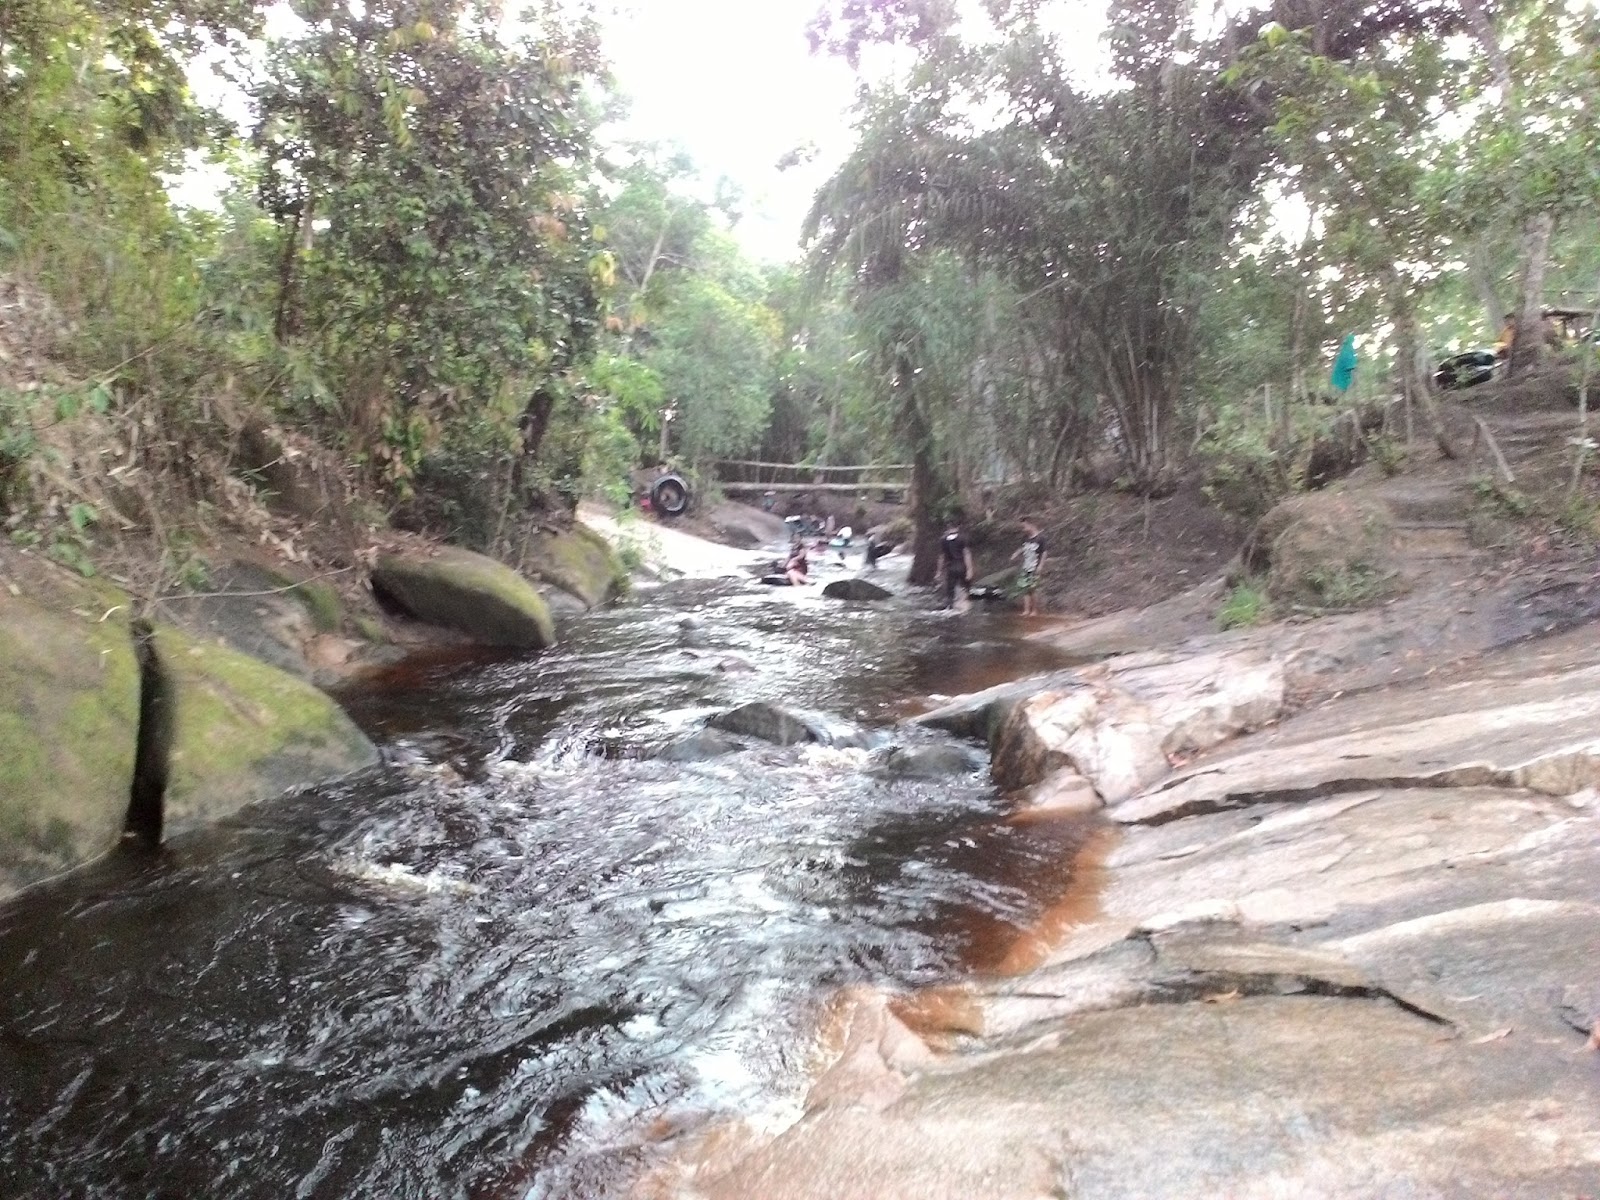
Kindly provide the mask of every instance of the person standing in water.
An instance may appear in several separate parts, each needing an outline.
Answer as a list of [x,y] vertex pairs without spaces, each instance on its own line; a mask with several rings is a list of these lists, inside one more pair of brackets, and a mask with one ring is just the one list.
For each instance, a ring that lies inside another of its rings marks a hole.
[[1014,595],[1021,597],[1023,617],[1038,616],[1039,610],[1037,591],[1046,553],[1044,540],[1038,523],[1032,517],[1022,520],[1025,540],[1012,556],[1012,560],[1021,559],[1021,567],[1014,586]]
[[965,611],[970,604],[969,588],[973,573],[973,565],[970,547],[964,532],[961,514],[957,513],[952,515],[940,542],[939,570],[944,584],[945,607]]

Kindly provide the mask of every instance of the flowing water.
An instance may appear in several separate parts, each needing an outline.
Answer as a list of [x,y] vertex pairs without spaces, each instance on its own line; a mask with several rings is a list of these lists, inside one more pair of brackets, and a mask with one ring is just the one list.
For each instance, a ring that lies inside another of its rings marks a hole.
[[1009,825],[985,772],[929,782],[882,778],[869,748],[760,746],[696,764],[651,757],[721,707],[761,698],[820,712],[870,744],[932,738],[892,727],[907,701],[1053,665],[1003,617],[847,607],[801,592],[723,581],[663,586],[631,605],[570,620],[562,647],[535,658],[417,663],[345,698],[354,715],[385,748],[385,766],[347,782],[254,807],[228,824],[170,844],[157,856],[121,855],[0,908],[0,1197],[603,1197],[617,1195],[675,1133],[727,1114],[777,1122],[792,1114],[821,1011],[839,986],[862,982],[902,989],[952,980],[1034,918],[1059,890],[1079,832],[1065,825]]

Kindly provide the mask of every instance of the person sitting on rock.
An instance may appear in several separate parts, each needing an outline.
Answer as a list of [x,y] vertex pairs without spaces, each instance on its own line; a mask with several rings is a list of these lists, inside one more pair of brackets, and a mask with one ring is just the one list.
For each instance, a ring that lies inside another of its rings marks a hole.
[[790,554],[784,568],[784,572],[790,584],[796,586],[809,585],[808,562],[804,541],[798,538],[792,543]]

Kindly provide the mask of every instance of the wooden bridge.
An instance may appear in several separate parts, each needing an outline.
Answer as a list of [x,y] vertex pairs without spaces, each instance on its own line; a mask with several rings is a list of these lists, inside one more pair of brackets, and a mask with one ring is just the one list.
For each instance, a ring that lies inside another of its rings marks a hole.
[[719,460],[713,464],[721,491],[729,495],[763,494],[768,491],[791,494],[809,492],[868,494],[899,497],[909,489],[912,467],[908,464],[873,464],[846,466],[824,466],[751,460]]

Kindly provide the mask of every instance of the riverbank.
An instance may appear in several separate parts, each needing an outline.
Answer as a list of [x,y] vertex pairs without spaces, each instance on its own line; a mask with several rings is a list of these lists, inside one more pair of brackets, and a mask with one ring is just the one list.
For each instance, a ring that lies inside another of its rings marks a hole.
[[917,718],[984,742],[1016,818],[1098,824],[1060,902],[966,984],[928,992],[854,991],[800,1118],[776,1136],[735,1127],[690,1144],[642,1189],[646,1196],[825,1198],[1268,1196],[1587,1196],[1600,1187],[1595,878],[1600,875],[1600,656],[1593,639],[1595,581],[1589,572],[1551,565],[1548,574],[1462,572],[1363,611],[1217,633],[1218,582],[1152,607],[1035,635],[1061,652],[1097,664],[1001,685]]

